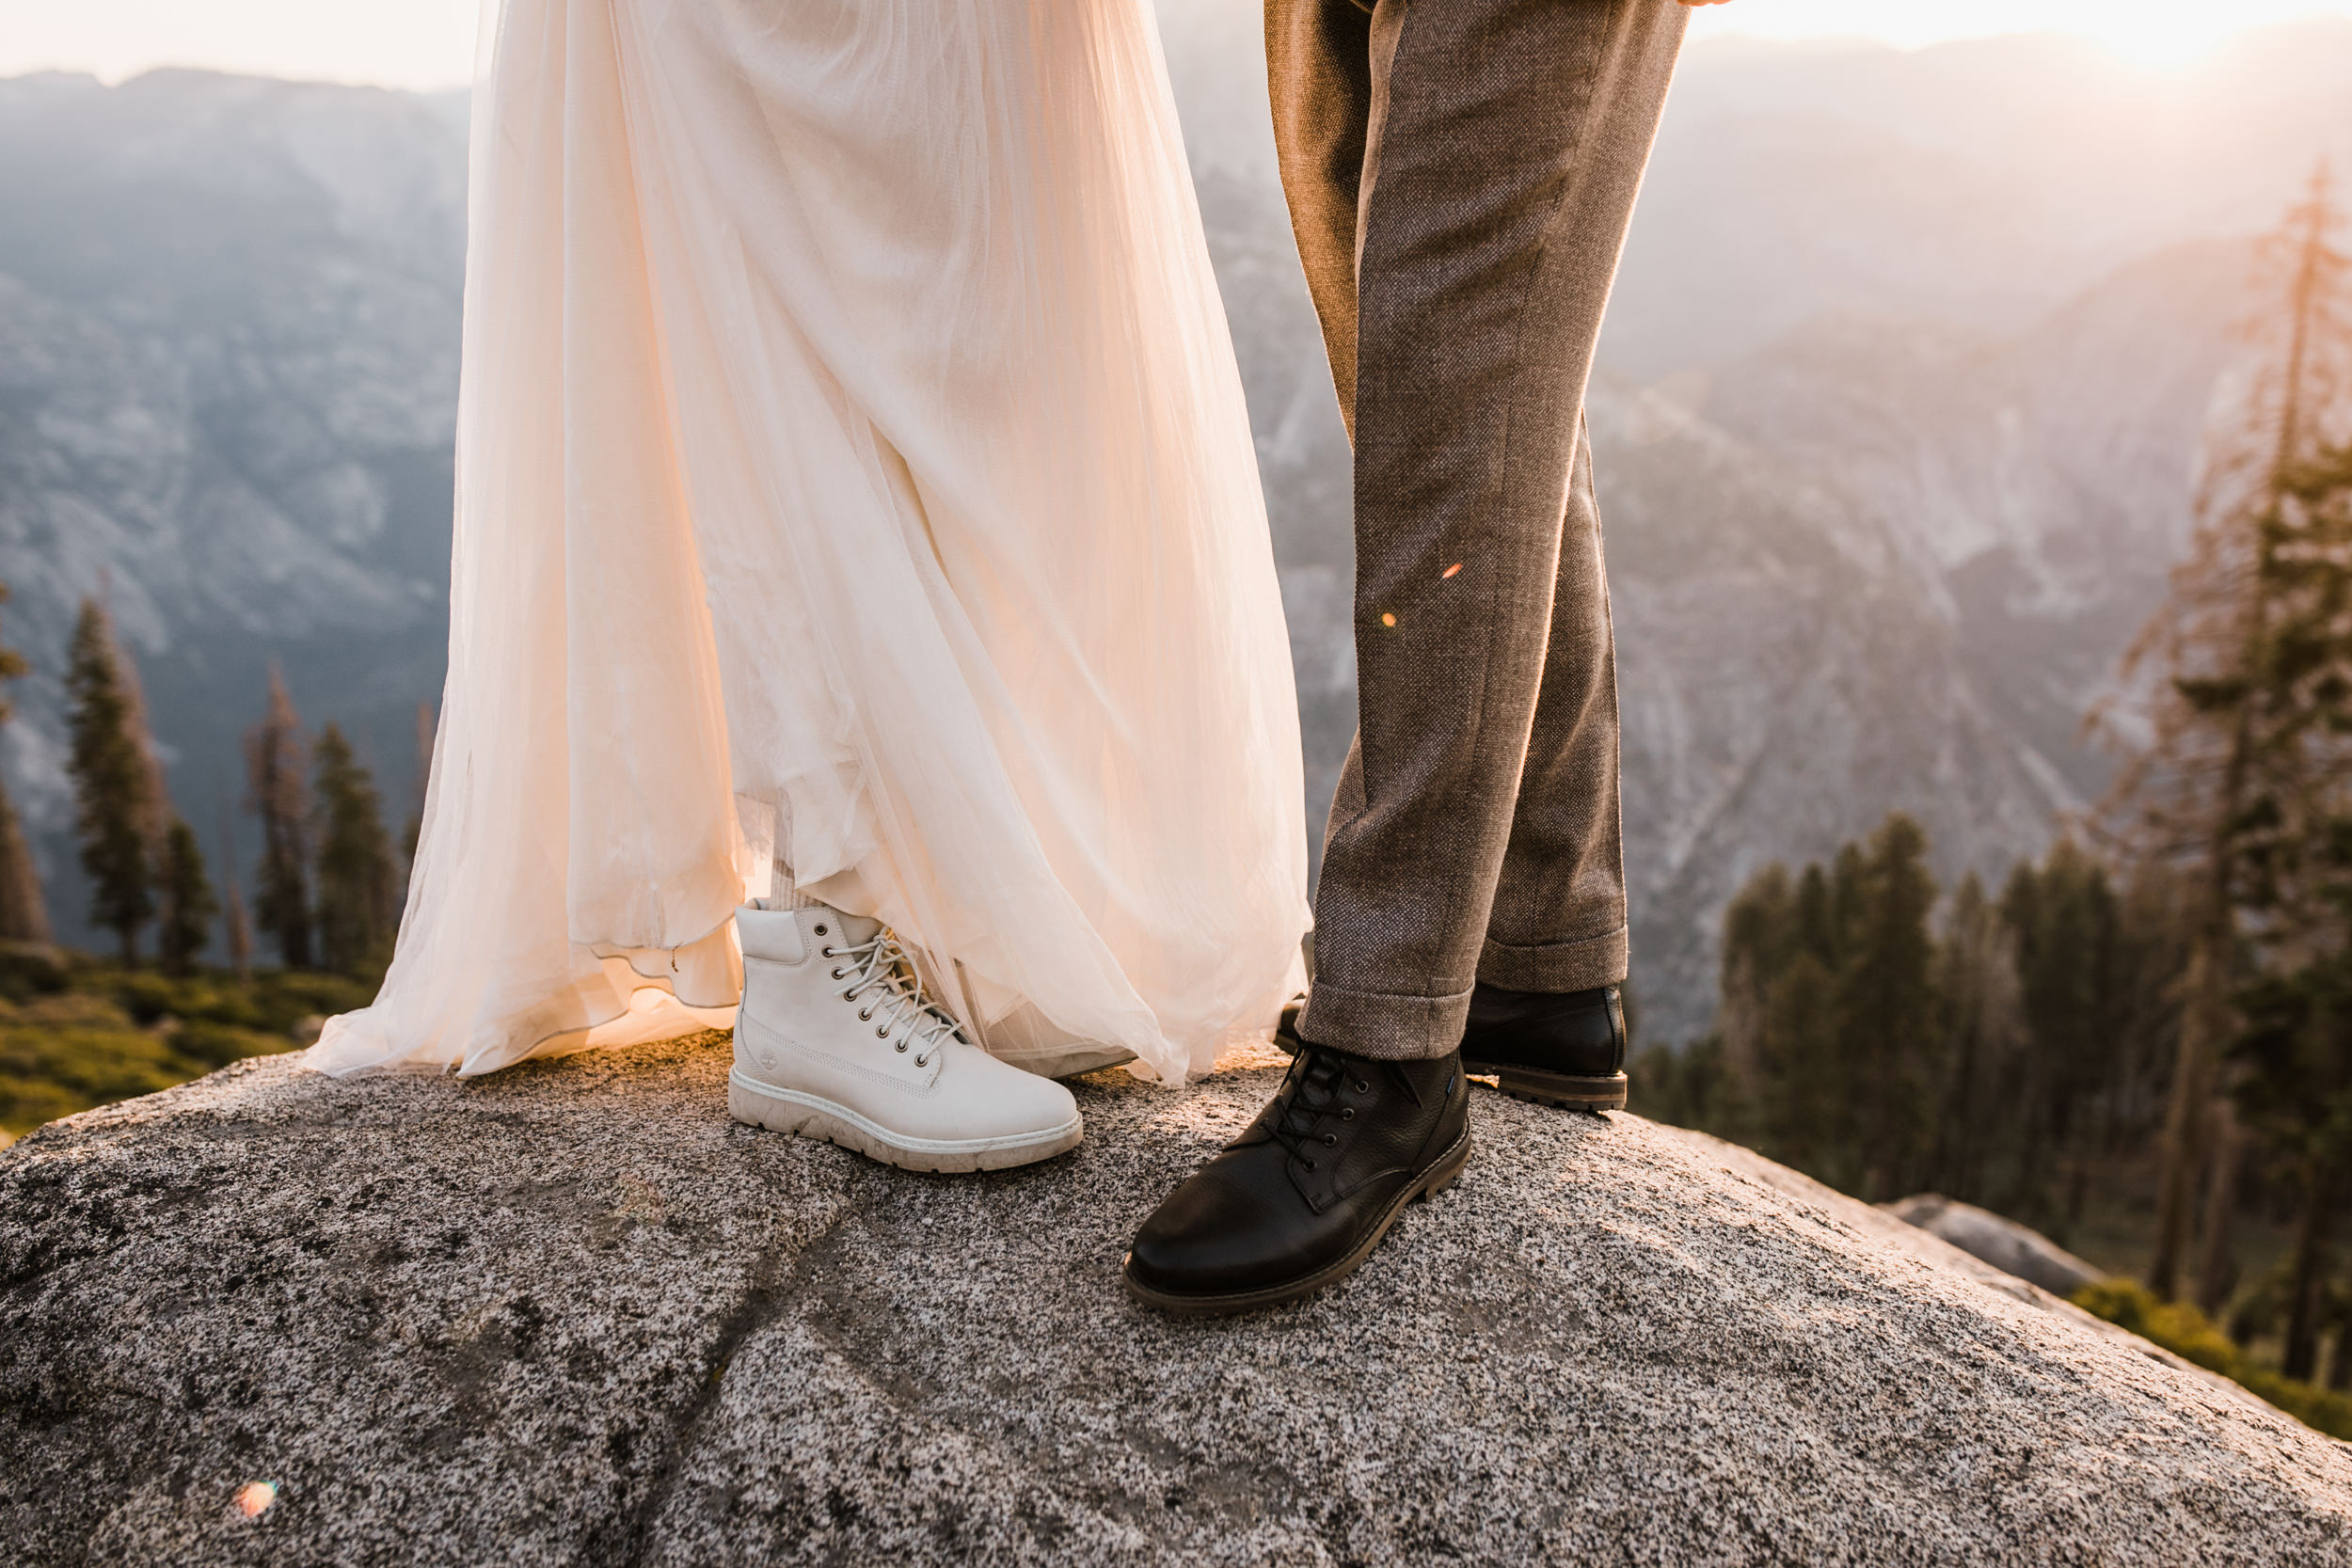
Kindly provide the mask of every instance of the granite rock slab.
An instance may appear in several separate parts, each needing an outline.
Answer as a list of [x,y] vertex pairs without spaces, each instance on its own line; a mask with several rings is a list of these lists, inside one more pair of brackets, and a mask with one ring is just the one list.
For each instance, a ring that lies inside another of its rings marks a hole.
[[483,1080],[399,1075],[337,1083],[278,1057],[48,1126],[0,1154],[0,1557],[24,1564],[1845,1563],[2352,1563],[2352,1449],[1917,1229],[1740,1149],[1640,1119],[1566,1115],[1475,1089],[1473,1163],[1454,1191],[1412,1210],[1366,1268],[1323,1298],[1238,1321],[1169,1321],[1128,1301],[1116,1274],[1128,1235],[1169,1185],[1242,1127],[1280,1078],[1280,1058],[1247,1052],[1181,1092],[1103,1072],[1076,1085],[1089,1136],[1072,1154],[1019,1172],[915,1176],[727,1119],[723,1036],[526,1065]]

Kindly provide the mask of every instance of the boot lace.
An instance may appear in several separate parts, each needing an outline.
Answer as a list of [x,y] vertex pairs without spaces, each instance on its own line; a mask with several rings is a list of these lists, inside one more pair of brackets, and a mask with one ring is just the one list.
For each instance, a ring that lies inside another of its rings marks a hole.
[[1307,1043],[1295,1063],[1288,1095],[1270,1135],[1299,1160],[1306,1170],[1316,1170],[1318,1159],[1339,1143],[1338,1133],[1321,1130],[1326,1119],[1335,1116],[1345,1121],[1354,1119],[1355,1109],[1339,1103],[1343,1087],[1353,1086],[1359,1094],[1369,1092],[1370,1083],[1357,1075],[1357,1069],[1336,1053]]
[[863,1002],[859,1014],[861,1021],[882,1020],[874,1031],[878,1038],[886,1038],[903,1023],[907,1032],[895,1047],[902,1053],[918,1044],[914,1065],[924,1067],[947,1039],[960,1037],[960,1025],[937,1002],[928,996],[918,967],[892,930],[884,927],[868,942],[842,947],[827,946],[820,951],[824,958],[840,960],[832,971],[832,978],[849,982],[839,994],[845,1002]]

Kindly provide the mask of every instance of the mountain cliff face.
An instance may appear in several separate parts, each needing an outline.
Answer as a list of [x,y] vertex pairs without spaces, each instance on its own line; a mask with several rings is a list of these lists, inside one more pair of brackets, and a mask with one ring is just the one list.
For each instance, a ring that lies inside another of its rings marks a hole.
[[164,71],[109,90],[85,78],[37,75],[0,85],[0,576],[14,590],[0,633],[36,662],[22,722],[8,727],[8,776],[38,832],[62,933],[74,931],[84,906],[67,843],[58,684],[66,632],[79,596],[103,592],[139,663],[177,802],[213,850],[243,784],[236,737],[260,714],[265,662],[278,659],[312,720],[340,719],[388,768],[395,811],[404,803],[417,702],[437,697],[443,653],[464,193],[462,104],[378,91]]
[[1829,316],[1709,377],[1678,378],[1629,394],[1620,383],[1597,388],[1593,416],[1620,638],[1628,846],[1639,984],[1651,1026],[1685,1037],[1707,1027],[1718,911],[1746,876],[1769,859],[1822,859],[1894,808],[1927,826],[1942,874],[1997,879],[2104,788],[2108,762],[2082,735],[2083,717],[2113,686],[2118,657],[2155,606],[2188,531],[2196,456],[2209,400],[2229,361],[2228,323],[2243,307],[2248,247],[2212,242],[2181,247],[2124,271],[2018,336],[1998,336],[1886,316]]
[[[2352,29],[2315,25],[2260,38],[2201,73],[2140,78],[2047,40],[1921,53],[1715,46],[1694,51],[1677,88],[1612,315],[1591,410],[1621,642],[1637,975],[1652,1032],[1687,1038],[1711,1012],[1713,921],[1724,898],[1761,861],[1824,854],[1899,805],[1927,821],[1944,871],[1997,875],[2101,786],[2105,767],[2077,731],[2185,537],[2201,428],[2233,360],[2227,325],[2244,309],[2249,234],[2269,223],[2329,138],[2352,70]],[[84,905],[67,838],[56,673],[75,599],[103,587],[139,659],[180,807],[215,848],[242,787],[235,736],[259,712],[265,662],[280,659],[305,717],[353,729],[397,813],[409,799],[415,705],[437,698],[442,659],[464,187],[463,100],[167,72],[110,88],[58,75],[0,83],[0,576],[16,591],[0,630],[39,666],[0,758],[27,812],[69,940]],[[1347,453],[1272,168],[1254,10],[1218,0],[1168,14],[1168,49],[1249,396],[1293,629],[1315,830],[1353,722]]]

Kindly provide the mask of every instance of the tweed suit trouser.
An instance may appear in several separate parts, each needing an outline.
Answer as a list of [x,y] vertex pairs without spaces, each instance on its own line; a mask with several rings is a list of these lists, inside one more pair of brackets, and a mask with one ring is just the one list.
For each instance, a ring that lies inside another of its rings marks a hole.
[[1269,72],[1282,181],[1354,451],[1359,729],[1331,808],[1316,904],[1316,974],[1299,1033],[1316,1042],[1388,1060],[1443,1056],[1459,1043],[1475,981],[1519,990],[1573,991],[1622,980],[1628,961],[1613,639],[1582,407],[1600,322],[1681,42],[1687,12],[1669,0],[1266,0]]

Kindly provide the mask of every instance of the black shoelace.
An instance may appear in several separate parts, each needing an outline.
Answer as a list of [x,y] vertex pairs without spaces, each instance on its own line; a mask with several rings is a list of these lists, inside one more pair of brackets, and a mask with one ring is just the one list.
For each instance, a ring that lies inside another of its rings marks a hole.
[[1311,1172],[1317,1167],[1318,1155],[1337,1146],[1338,1133],[1321,1130],[1327,1117],[1353,1120],[1356,1109],[1339,1103],[1342,1089],[1352,1082],[1358,1093],[1369,1093],[1370,1082],[1356,1075],[1356,1069],[1337,1053],[1307,1042],[1296,1058],[1286,1101],[1271,1134]]

